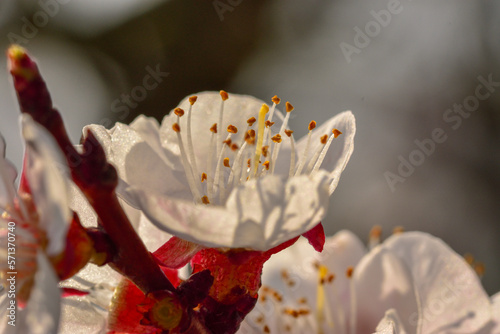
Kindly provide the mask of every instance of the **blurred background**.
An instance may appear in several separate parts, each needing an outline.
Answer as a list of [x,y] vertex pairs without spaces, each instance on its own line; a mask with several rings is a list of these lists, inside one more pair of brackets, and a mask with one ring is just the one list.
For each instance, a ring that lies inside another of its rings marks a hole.
[[[395,226],[428,232],[441,238],[460,254],[470,253],[486,266],[483,285],[490,294],[500,291],[500,65],[498,61],[500,54],[500,1],[441,0],[301,1],[271,0],[107,0],[0,0],[0,47],[5,51],[9,43],[22,44],[37,58],[56,105],[62,113],[74,142],[78,141],[83,125],[97,123],[110,127],[116,121],[129,122],[142,113],[160,119],[185,96],[203,90],[221,90],[252,95],[267,101],[275,94],[295,105],[291,127],[299,137],[306,133],[308,122],[313,119],[320,123],[338,112],[351,109],[358,120],[354,154],[332,199],[329,215],[323,222],[328,235],[346,227],[365,240],[373,225],[380,225],[387,237]],[[2,52],[0,56],[0,131],[8,142],[7,156],[19,166],[22,158],[18,125],[18,109]],[[155,81],[144,82],[145,77],[152,74]]]

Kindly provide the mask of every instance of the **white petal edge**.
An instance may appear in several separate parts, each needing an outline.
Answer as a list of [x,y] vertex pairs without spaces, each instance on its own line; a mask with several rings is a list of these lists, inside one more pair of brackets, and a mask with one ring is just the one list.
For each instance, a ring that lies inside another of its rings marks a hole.
[[53,137],[41,126],[36,123],[28,114],[22,114],[21,119],[22,134],[26,144],[26,148],[28,159],[26,174],[39,216],[40,220],[40,225],[47,233],[49,241],[46,251],[48,255],[56,255],[64,250],[67,231],[72,215],[69,206],[69,188],[68,184],[69,170],[64,157]]
[[206,205],[196,205],[190,202],[173,199],[160,194],[146,193],[140,189],[131,189],[131,193],[136,197],[148,219],[160,229],[184,239],[210,247],[238,247],[251,248],[257,250],[267,250],[307,231],[316,225],[325,216],[328,205],[328,191],[327,186],[328,176],[324,173],[319,173],[313,177],[305,176],[295,177],[287,181],[278,176],[267,176],[256,180],[252,180],[234,189],[227,201],[225,207]]
[[383,246],[406,263],[412,274],[419,297],[421,307],[420,322],[422,333],[431,333],[439,329],[443,330],[449,328],[459,332],[472,333],[477,332],[491,318],[490,301],[481,284],[477,275],[461,256],[456,253],[440,239],[423,232],[407,232],[402,234],[392,236],[386,240]]
[[400,317],[409,334],[414,334],[419,332],[415,326],[410,326],[412,319],[419,316],[419,310],[416,292],[410,270],[405,263],[394,254],[382,247],[378,246],[371,250],[360,262],[354,270],[353,282],[355,287],[355,295],[357,314],[357,324],[356,331],[362,333],[369,333],[374,331],[380,319],[384,317],[385,311],[393,308],[397,310]]

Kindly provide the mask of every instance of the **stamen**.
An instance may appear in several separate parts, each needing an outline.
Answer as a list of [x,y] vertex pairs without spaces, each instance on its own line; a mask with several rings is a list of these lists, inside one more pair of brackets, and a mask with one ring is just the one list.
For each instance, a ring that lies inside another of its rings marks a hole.
[[179,108],[175,108],[174,111],[175,115],[179,116],[177,117],[182,117],[184,114],[185,113],[183,109]]
[[[222,128],[223,124],[223,117],[224,107],[224,103],[228,98],[229,97],[227,92],[223,90],[221,90],[220,93],[221,99],[222,99],[220,107],[219,118],[218,126]],[[217,146],[217,153],[220,153],[222,146],[222,133],[219,133],[218,135]]]
[[307,140],[305,148],[302,156],[299,162],[299,163],[296,173],[295,171],[295,176],[300,175],[307,159],[308,152],[309,150],[311,137],[312,131],[316,126],[316,122],[314,120],[310,122],[308,127],[309,131]]
[[242,164],[243,152],[244,152],[247,145],[247,144],[246,140],[241,147],[236,155],[233,166],[228,181],[228,185],[233,184],[233,187],[236,186],[236,182],[239,182],[239,180],[242,170]]
[[395,228],[394,226],[393,233],[394,234],[400,234],[404,232],[404,228],[401,226],[396,226]]
[[319,280],[317,288],[317,303],[316,316],[318,329],[318,333],[323,333],[323,324],[326,320],[328,327],[332,329],[334,325],[332,318],[331,309],[328,300],[324,297],[326,296],[325,289],[325,285],[327,281],[328,277],[328,270],[326,266],[320,264],[318,270]]
[[349,323],[350,333],[356,333],[356,317],[357,317],[356,313],[357,309],[356,301],[357,295],[356,297],[356,292],[354,284],[352,277],[354,272],[354,268],[351,266],[347,268],[346,275],[349,281],[350,299],[350,316]]
[[233,125],[229,125],[227,129],[228,132],[231,133],[237,133],[238,131],[237,127],[236,127]]
[[272,141],[276,143],[281,143],[282,139],[280,134],[277,134],[271,138]]
[[172,126],[173,131],[176,132],[180,150],[181,156],[181,161],[183,165],[185,172],[186,177],[193,196],[197,201],[201,196],[193,176],[192,171],[187,158],[185,147],[184,147],[180,131],[180,127],[178,123],[174,123]]
[[294,139],[292,135],[293,133],[293,131],[289,130],[285,130],[285,134],[290,138],[291,148],[290,168],[289,171],[289,177],[290,179],[293,175],[293,171],[295,170],[295,152]]
[[[196,178],[200,175],[199,172],[197,164],[195,155],[194,154],[194,149],[192,137],[191,122],[192,111],[192,107],[196,101],[197,100],[197,96],[191,96],[189,99],[190,104],[187,117],[187,144],[189,159],[191,163],[191,166],[194,177]],[[199,188],[199,189],[201,193],[201,188]]]
[[270,127],[273,123],[274,124],[272,121],[274,114],[275,108],[277,104],[274,101],[278,101],[280,99],[276,96],[274,97],[273,98],[273,104],[268,115],[267,121],[265,122],[266,126],[263,137],[264,139],[264,145],[266,145],[268,141],[268,135],[269,137],[271,136]]
[[255,154],[254,161],[253,173],[251,175],[255,176],[257,172],[258,165],[262,151],[263,142],[265,125],[265,116],[268,112],[269,111],[269,107],[265,104],[263,104],[259,112],[258,125],[258,129],[257,142]]
[[269,146],[267,145],[265,146],[263,146],[262,149],[262,155],[265,157],[267,157],[268,153]]
[[256,122],[256,118],[254,117],[252,117],[248,119],[247,122],[248,126],[250,126],[250,127]]
[[485,272],[485,267],[484,263],[478,262],[476,262],[473,268],[476,273],[480,279],[481,278],[484,276]]
[[214,154],[214,150],[216,149],[216,138],[218,138],[217,133],[217,124],[215,123],[211,126],[210,131],[212,132],[210,144],[209,149],[208,162],[207,167],[208,165],[207,175],[208,173],[207,191],[209,200],[213,200],[213,190],[214,178],[212,177],[213,159],[214,155],[216,155],[217,153]]
[[276,94],[272,99],[272,102],[276,104],[277,105],[279,105],[281,100]]
[[380,244],[382,232],[382,230],[381,226],[377,225],[376,225],[372,227],[372,228],[369,235],[369,239],[368,246],[370,250],[372,249],[379,244]]
[[[219,192],[220,204],[222,204],[225,196],[224,191],[225,193],[224,182],[224,174],[221,169],[221,164],[222,166],[224,152],[227,145],[223,145],[219,154],[219,156],[216,168],[214,180],[213,191],[214,195],[217,191],[219,188]],[[231,138],[232,133],[229,133],[225,141],[228,142]]]
[[[286,111],[287,111],[286,115],[279,132],[278,134],[281,136],[287,131],[286,129],[290,116],[291,111],[295,108],[287,101],[286,104]],[[275,162],[277,159],[280,149],[280,145],[275,144],[273,148],[273,153],[271,161],[271,166],[272,166],[271,170],[271,174],[274,174],[275,166]],[[290,136],[293,131],[289,135],[287,134],[290,138]]]
[[328,135],[324,135],[320,137],[320,143],[324,146],[319,146],[314,155],[312,159],[310,160],[306,169],[306,173],[309,174],[310,174],[313,169],[313,167],[317,161],[323,149],[325,144],[327,143]]
[[203,196],[201,199],[202,203],[206,205],[210,204],[210,202],[207,196]]
[[317,161],[313,169],[312,173],[316,173],[319,169],[323,161],[334,138],[336,138],[342,133],[336,129],[333,129],[329,139],[325,146],[324,146],[320,156]]

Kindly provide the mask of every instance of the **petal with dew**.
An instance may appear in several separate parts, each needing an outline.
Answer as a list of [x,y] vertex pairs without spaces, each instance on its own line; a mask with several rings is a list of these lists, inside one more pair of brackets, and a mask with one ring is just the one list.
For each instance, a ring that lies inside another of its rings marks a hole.
[[69,172],[66,161],[53,138],[44,128],[39,125],[27,114],[23,114],[21,119],[22,129],[22,133],[26,143],[27,161],[25,172],[40,218],[40,225],[47,233],[49,237],[49,242],[46,249],[47,255],[57,255],[64,249],[66,234],[70,222],[72,218],[72,214],[69,208],[69,192],[67,177],[69,177]]
[[385,248],[400,258],[410,268],[416,288],[419,294],[419,302],[421,306],[421,330],[425,333],[430,333],[440,330],[453,329],[454,331],[471,333],[475,332],[485,324],[490,318],[490,301],[481,284],[477,275],[461,256],[457,254],[441,240],[428,234],[420,232],[409,232],[399,235],[394,235],[383,244]]

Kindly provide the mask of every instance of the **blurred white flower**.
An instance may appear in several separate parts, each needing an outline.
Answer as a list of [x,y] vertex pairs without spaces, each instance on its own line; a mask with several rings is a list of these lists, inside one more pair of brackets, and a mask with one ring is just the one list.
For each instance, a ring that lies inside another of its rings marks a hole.
[[0,210],[2,214],[0,220],[0,251],[1,255],[0,271],[4,287],[0,293],[0,332],[5,333],[55,333],[58,329],[60,309],[60,292],[57,286],[59,279],[50,260],[62,253],[65,249],[66,235],[72,216],[68,204],[65,160],[54,140],[47,131],[36,123],[27,115],[22,115],[22,132],[26,145],[26,158],[22,184],[19,191],[15,190],[14,182],[17,175],[15,168],[5,157],[5,142],[0,135]]
[[419,333],[500,333],[499,293],[490,300],[483,289],[476,273],[467,262],[440,240],[425,233],[411,232],[394,235],[365,254],[365,249],[360,240],[349,231],[342,231],[327,239],[323,254],[315,254],[304,240],[299,240],[295,245],[272,257],[264,266],[263,283],[260,293],[261,297],[255,309],[248,315],[238,333],[375,333],[397,333],[402,334]]
[[319,223],[326,213],[328,202],[352,153],[355,130],[355,120],[351,112],[341,113],[317,128],[314,121],[309,124],[310,134],[296,143],[287,127],[289,116],[293,108],[288,102],[286,118],[275,108],[280,99],[275,97],[271,108],[251,96],[232,95],[222,92],[204,92],[186,99],[159,125],[154,119],[140,116],[129,126],[118,123],[110,130],[98,125],[89,126],[105,148],[108,160],[116,166],[121,179],[117,191],[130,205],[141,210],[157,227],[186,240],[209,247],[246,247],[259,250],[267,250],[311,229]]

